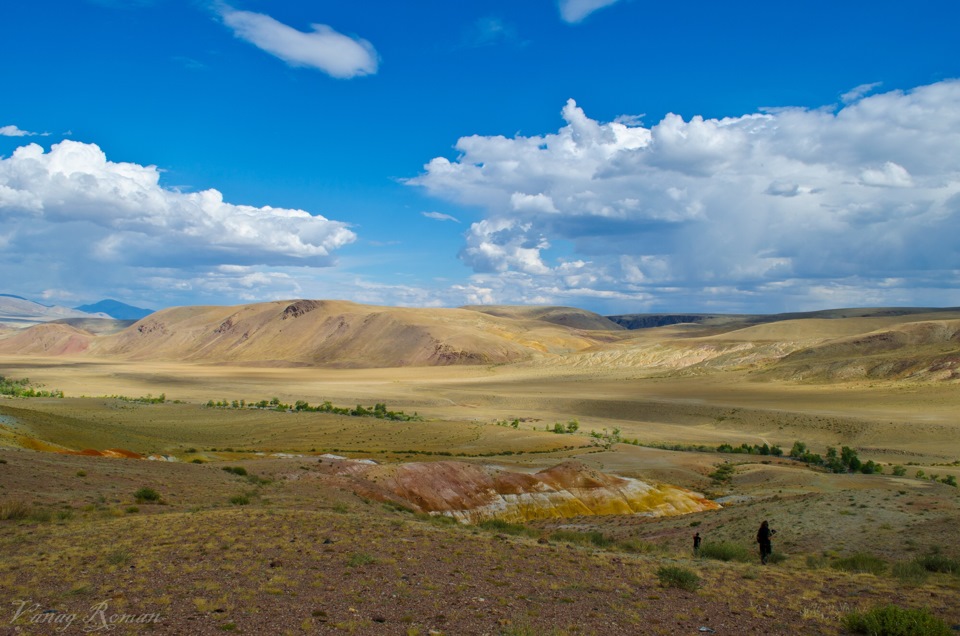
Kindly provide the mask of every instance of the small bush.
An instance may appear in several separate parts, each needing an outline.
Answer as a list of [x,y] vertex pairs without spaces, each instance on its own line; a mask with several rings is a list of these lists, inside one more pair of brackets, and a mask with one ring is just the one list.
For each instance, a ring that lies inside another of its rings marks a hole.
[[11,501],[9,502],[0,503],[0,520],[20,520],[25,519],[30,516],[31,510],[30,506],[21,501]]
[[851,632],[876,636],[948,636],[953,633],[944,621],[932,615],[925,609],[905,609],[892,604],[875,608],[864,613],[853,612],[843,617],[842,622],[844,627]]
[[53,514],[50,510],[41,508],[34,508],[31,512],[29,518],[33,521],[41,523],[47,523],[53,520]]
[[160,494],[155,490],[148,487],[143,487],[134,492],[134,497],[138,503],[152,502],[156,502],[160,500]]
[[744,546],[739,544],[728,542],[705,542],[700,548],[699,554],[701,557],[714,559],[724,561],[730,561],[749,562],[758,558],[754,553]]
[[946,556],[936,551],[934,551],[917,559],[917,562],[928,571],[932,572],[956,574],[960,574],[960,561]]
[[695,573],[685,568],[673,566],[662,566],[657,570],[656,574],[661,585],[665,587],[671,587],[681,589],[688,591],[694,591],[698,589],[700,585],[700,577]]
[[595,547],[602,548],[610,547],[615,543],[614,540],[597,531],[589,532],[583,532],[564,530],[559,530],[554,532],[550,535],[550,539],[558,541],[562,541],[579,545],[591,545]]
[[106,559],[109,564],[116,565],[121,565],[131,560],[132,556],[128,550],[124,548],[120,548],[111,552],[106,555]]
[[374,557],[366,553],[353,553],[347,561],[347,566],[354,567],[375,563],[376,561]]
[[235,505],[248,505],[250,502],[249,498],[245,495],[235,495],[229,499],[229,503]]
[[86,477],[87,475],[87,473],[83,470],[79,470],[76,472],[76,476],[79,477]]
[[489,519],[480,522],[477,526],[483,529],[494,532],[517,536],[537,536],[537,532],[529,528],[522,524],[517,524],[511,523],[498,519]]
[[222,470],[229,473],[240,476],[247,476],[248,474],[247,470],[243,467],[235,466],[237,467],[233,467],[227,466],[229,467],[223,467]]
[[908,584],[923,584],[929,576],[929,571],[917,560],[912,561],[898,562],[892,565],[891,574],[903,583]]
[[883,573],[887,567],[887,563],[878,557],[867,553],[857,553],[848,557],[839,559],[832,564],[833,568],[843,571],[857,573],[869,573],[879,575]]
[[784,553],[780,552],[773,552],[767,556],[767,562],[774,565],[779,564],[785,561],[787,557]]

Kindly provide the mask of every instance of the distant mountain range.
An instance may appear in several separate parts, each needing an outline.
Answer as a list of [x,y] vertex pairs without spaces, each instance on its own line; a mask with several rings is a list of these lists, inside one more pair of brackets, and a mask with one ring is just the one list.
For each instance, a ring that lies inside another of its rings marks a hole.
[[115,319],[122,320],[139,320],[153,313],[153,310],[132,306],[122,302],[110,299],[106,299],[96,303],[78,306],[73,309],[89,313],[103,313]]
[[22,297],[10,294],[0,294],[0,325],[15,328],[28,327],[33,325],[55,321],[83,319],[104,320],[136,320],[151,314],[151,310],[134,307],[114,300],[106,300],[90,305],[73,308],[39,303]]

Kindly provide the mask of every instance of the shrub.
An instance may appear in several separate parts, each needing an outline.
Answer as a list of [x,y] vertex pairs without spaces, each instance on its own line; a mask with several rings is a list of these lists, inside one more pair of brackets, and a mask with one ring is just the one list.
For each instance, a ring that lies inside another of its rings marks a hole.
[[953,633],[944,621],[932,615],[925,609],[905,609],[892,604],[875,608],[864,613],[853,612],[843,617],[842,622],[844,627],[851,632],[876,636],[948,636]]
[[134,492],[134,497],[138,503],[152,502],[156,502],[160,500],[160,494],[155,490],[148,487],[143,487]]
[[248,505],[250,502],[249,498],[245,495],[235,495],[229,499],[229,503],[236,505]]
[[247,476],[248,474],[245,468],[237,466],[238,467],[233,467],[227,466],[229,467],[223,467],[222,470],[235,475],[242,476]]
[[698,589],[700,585],[700,577],[695,573],[685,568],[674,566],[662,566],[657,570],[656,574],[661,585],[665,587],[672,587],[689,591],[694,591]]
[[917,559],[917,562],[928,571],[933,572],[956,574],[960,574],[960,561],[946,556],[936,551],[934,551]]
[[29,518],[33,521],[41,523],[47,523],[53,520],[53,514],[50,510],[41,508],[33,508],[30,514]]
[[781,552],[773,552],[768,555],[767,562],[775,565],[783,562],[787,559],[787,555]]
[[925,582],[929,576],[929,572],[919,560],[893,563],[891,572],[894,577],[898,579],[903,583],[914,584],[921,584]]
[[0,520],[20,520],[25,519],[30,516],[31,509],[27,504],[21,501],[11,501],[9,502],[0,503]]
[[479,522],[478,527],[493,532],[499,532],[505,534],[517,536],[536,536],[537,532],[521,524],[510,523],[500,519],[490,519]]
[[347,561],[347,567],[355,567],[375,563],[376,560],[370,555],[366,553],[353,553]]
[[705,542],[700,548],[699,553],[701,557],[714,559],[724,561],[730,561],[749,562],[756,558],[753,552],[749,550],[744,546],[739,544],[728,542]]
[[906,468],[901,465],[894,465],[892,469],[893,476],[904,476],[906,473]]
[[839,559],[832,564],[833,568],[844,571],[856,573],[869,573],[877,575],[882,574],[886,569],[887,565],[885,561],[873,555],[866,553],[857,553],[847,557]]
[[581,545],[592,545],[596,547],[603,548],[610,546],[615,542],[598,531],[588,532],[583,532],[564,530],[559,530],[554,532],[550,536],[551,539]]

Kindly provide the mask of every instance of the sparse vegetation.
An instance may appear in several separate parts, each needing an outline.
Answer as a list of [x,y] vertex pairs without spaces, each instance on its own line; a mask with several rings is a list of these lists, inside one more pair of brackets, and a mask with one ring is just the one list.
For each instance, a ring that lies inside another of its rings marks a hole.
[[723,463],[718,466],[716,470],[708,475],[715,484],[728,484],[732,479],[735,473],[736,465],[729,463]]
[[0,520],[6,521],[9,520],[20,520],[28,518],[31,513],[31,507],[22,501],[17,500],[15,501],[9,501],[0,503]]
[[939,549],[935,549],[927,554],[918,558],[917,562],[929,572],[947,573],[956,575],[960,575],[960,560],[946,556],[939,551]]
[[46,397],[63,398],[64,394],[60,389],[48,390],[34,387],[28,378],[19,379],[7,378],[0,375],[0,395],[5,395],[20,398]]
[[538,532],[522,524],[510,523],[500,519],[487,519],[476,525],[481,528],[490,531],[516,536],[537,536]]
[[852,612],[844,616],[842,622],[844,628],[855,633],[873,636],[948,636],[953,633],[945,622],[929,613],[927,609],[905,609],[893,604],[879,607],[863,612]]
[[894,563],[891,568],[891,573],[893,577],[906,584],[920,585],[927,581],[929,574],[928,570],[918,560],[906,561]]
[[308,412],[325,413],[357,417],[369,417],[394,421],[419,421],[423,419],[416,413],[410,415],[403,412],[389,410],[385,403],[377,403],[372,407],[367,407],[357,404],[354,408],[334,406],[330,401],[325,401],[319,405],[310,405],[306,400],[298,400],[292,405],[281,402],[279,398],[275,397],[269,400],[263,399],[257,401],[235,400],[229,401],[225,399],[217,400],[209,400],[205,403],[208,408],[270,410],[281,412]]
[[714,559],[724,561],[729,561],[748,562],[756,560],[757,557],[755,553],[749,550],[743,545],[730,542],[704,542],[700,548],[699,555],[703,558]]
[[134,497],[137,503],[154,503],[160,501],[160,494],[155,489],[148,487],[142,487],[134,492]]
[[599,548],[607,548],[615,545],[615,541],[602,533],[597,531],[583,532],[568,530],[559,530],[550,534],[550,539],[579,545],[587,546],[587,545]]
[[108,396],[109,398],[125,402],[143,404],[162,404],[166,402],[166,397],[164,393],[161,393],[158,397],[148,393],[147,395],[134,398],[132,397],[121,395],[114,395]]
[[347,562],[347,567],[357,567],[374,563],[376,563],[376,559],[372,556],[364,552],[352,553]]
[[696,573],[688,569],[677,566],[661,566],[656,572],[656,576],[662,586],[676,588],[688,591],[695,591],[699,588],[701,583],[700,578]]
[[887,568],[887,563],[882,559],[874,555],[866,553],[857,553],[847,557],[838,559],[831,564],[832,567],[839,570],[856,573],[868,573],[878,575],[883,574]]

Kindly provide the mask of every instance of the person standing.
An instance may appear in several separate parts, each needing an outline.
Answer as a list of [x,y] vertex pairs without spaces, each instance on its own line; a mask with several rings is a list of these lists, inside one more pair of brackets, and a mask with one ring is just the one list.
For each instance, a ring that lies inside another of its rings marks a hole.
[[757,542],[759,545],[761,564],[766,565],[768,558],[772,552],[772,536],[777,532],[770,528],[767,520],[763,520],[757,533]]
[[693,552],[695,557],[699,556],[701,541],[702,540],[698,532],[694,535],[693,542]]

